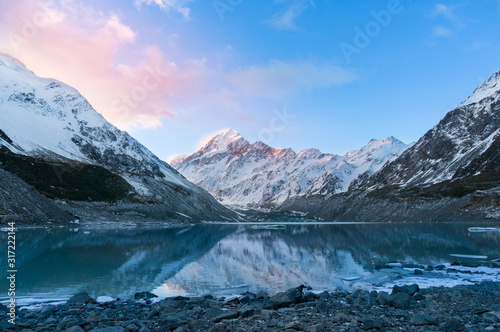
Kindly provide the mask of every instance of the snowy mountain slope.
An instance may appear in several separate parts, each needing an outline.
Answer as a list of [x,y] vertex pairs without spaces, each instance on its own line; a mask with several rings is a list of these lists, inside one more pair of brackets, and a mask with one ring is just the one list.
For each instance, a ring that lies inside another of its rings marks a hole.
[[158,177],[188,187],[192,185],[128,134],[117,129],[96,112],[84,97],[76,90],[58,81],[37,77],[16,60],[4,55],[0,57],[0,106],[2,110],[0,114],[0,124],[2,131],[16,144],[8,146],[12,152],[21,154],[61,160],[68,159],[89,163],[99,163],[133,173]]
[[307,149],[297,153],[290,149],[275,149],[261,142],[251,144],[233,130],[228,129],[216,135],[201,149],[189,157],[183,156],[172,161],[172,165],[187,178],[204,188],[223,204],[246,208],[273,208],[291,197],[319,193],[330,194],[347,191],[350,185],[355,185],[378,169],[385,163],[399,155],[408,146],[391,137],[385,140],[373,140],[366,146],[359,150],[350,152],[343,157],[337,155],[325,154],[316,149]]
[[[429,131],[411,148],[406,151],[397,159],[367,181],[364,187],[379,188],[388,185],[407,187],[436,184],[448,180],[463,176],[463,170],[469,166],[472,161],[481,157],[500,137],[500,73],[496,73],[474,91],[472,95],[456,109],[450,112],[433,128]],[[490,156],[487,160],[489,160],[494,156]],[[482,170],[476,169],[476,173]]]
[[[181,207],[181,213],[188,215],[195,214],[197,218],[204,214],[202,209],[206,208],[208,218],[220,215],[228,216],[233,214],[220,205],[205,191],[188,181],[174,169],[160,159],[128,134],[117,129],[92,108],[88,101],[73,88],[55,80],[38,77],[18,61],[4,54],[0,54],[0,148],[6,149],[17,158],[15,164],[19,162],[20,156],[26,156],[51,163],[69,165],[76,163],[95,165],[102,167],[126,180],[131,186],[129,196],[139,200],[163,204],[174,204],[176,200],[186,196],[186,201],[191,201],[188,205],[199,206],[189,211],[187,207]],[[166,197],[175,201],[165,202]]]
[[358,150],[348,152],[340,163],[333,169],[328,171],[317,180],[303,193],[307,195],[313,195],[317,194],[324,195],[331,195],[335,193],[345,192],[349,189],[354,189],[364,180],[377,171],[385,164],[393,160],[412,144],[407,145],[393,137],[389,137],[384,140],[372,140],[365,146]]
[[345,221],[447,221],[500,219],[500,73],[496,73],[474,91],[472,95],[457,108],[451,111],[433,128],[426,133],[418,142],[364,181],[357,189],[348,192],[327,197],[323,195],[314,195],[287,200],[280,208],[280,212],[299,211],[311,218]]

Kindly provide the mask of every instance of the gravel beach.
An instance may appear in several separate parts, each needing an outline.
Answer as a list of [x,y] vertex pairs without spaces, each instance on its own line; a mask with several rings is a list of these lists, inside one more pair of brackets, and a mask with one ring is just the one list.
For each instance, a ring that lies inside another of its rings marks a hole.
[[210,295],[199,297],[179,297],[157,300],[155,295],[147,292],[137,293],[134,299],[119,299],[108,302],[98,303],[86,293],[79,293],[70,298],[65,304],[49,305],[33,310],[21,310],[18,314],[15,328],[5,321],[1,322],[3,330],[36,331],[96,332],[199,331],[311,331],[500,331],[500,282],[485,282],[472,285],[464,285],[451,288],[441,287],[422,289],[417,285],[394,286],[392,292],[357,290],[353,292],[325,292],[317,294],[302,285],[281,293],[271,295],[265,292],[257,294],[247,292],[238,297],[226,298],[215,298]]

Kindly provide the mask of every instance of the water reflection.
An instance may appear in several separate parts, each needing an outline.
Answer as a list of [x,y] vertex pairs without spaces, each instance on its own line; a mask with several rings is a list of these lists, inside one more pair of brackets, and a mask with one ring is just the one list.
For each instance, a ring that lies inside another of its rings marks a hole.
[[[289,225],[282,229],[254,229],[248,225],[204,225],[171,229],[72,229],[66,228],[47,230],[36,229],[18,230],[17,237],[18,294],[24,296],[65,296],[84,289],[94,296],[107,295],[118,297],[131,297],[136,291],[153,290],[160,295],[180,293],[200,293],[214,291],[239,292],[246,289],[256,291],[261,289],[282,290],[304,283],[317,288],[333,288],[341,286],[345,277],[370,275],[376,265],[392,261],[409,263],[434,264],[451,261],[450,254],[485,255],[491,259],[500,257],[500,232],[471,233],[466,230],[472,225],[461,224],[361,224],[339,225]],[[7,289],[6,272],[2,268],[0,288]],[[6,266],[6,256],[1,255],[0,266]],[[2,239],[6,240],[6,234],[2,232]]]

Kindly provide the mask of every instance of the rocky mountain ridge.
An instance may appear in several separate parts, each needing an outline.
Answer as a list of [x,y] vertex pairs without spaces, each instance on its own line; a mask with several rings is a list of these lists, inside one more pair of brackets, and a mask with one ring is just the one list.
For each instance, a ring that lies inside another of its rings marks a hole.
[[382,140],[372,140],[361,149],[349,152],[344,156],[323,153],[316,149],[306,149],[297,153],[291,149],[275,149],[261,142],[251,144],[235,131],[228,129],[217,134],[202,148],[190,156],[183,155],[173,159],[170,164],[187,178],[207,190],[217,199],[224,204],[239,208],[275,208],[289,198],[319,194],[328,195],[346,191],[355,187],[389,161],[393,159],[410,146],[405,144],[393,137]]
[[449,113],[410,148],[364,181],[356,190],[331,197],[320,195],[291,199],[286,202],[280,207],[281,211],[301,211],[311,217],[331,220],[384,221],[390,220],[425,221],[443,221],[500,219],[500,73],[495,73],[474,91],[470,97]]
[[[103,118],[78,91],[56,80],[38,77],[18,61],[4,54],[0,54],[0,155],[1,167],[36,189],[47,197],[55,200],[83,202],[106,202],[122,206],[123,211],[130,209],[139,216],[161,220],[233,220],[237,215],[215,201],[207,192],[187,180],[168,164],[160,159],[127,133],[119,130]],[[0,209],[7,211],[11,210],[5,200]],[[24,216],[29,216],[31,211],[25,211]]]

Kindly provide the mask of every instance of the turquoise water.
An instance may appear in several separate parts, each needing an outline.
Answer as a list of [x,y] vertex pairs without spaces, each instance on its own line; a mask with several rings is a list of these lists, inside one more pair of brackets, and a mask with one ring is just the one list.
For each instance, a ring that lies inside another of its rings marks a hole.
[[[315,290],[325,289],[348,288],[353,281],[374,282],[375,266],[390,262],[428,264],[446,263],[459,259],[455,255],[487,256],[487,260],[500,258],[500,225],[487,232],[469,232],[469,227],[479,225],[462,223],[450,224],[392,224],[297,225],[271,226],[209,224],[174,228],[93,228],[89,227],[40,229],[19,229],[16,235],[17,245],[16,249],[17,273],[16,287],[19,300],[27,302],[43,299],[64,299],[79,291],[87,291],[93,296],[131,297],[137,291],[151,291],[163,297],[178,294],[197,294],[209,292],[217,294],[233,294],[258,290],[281,291],[300,284],[311,285]],[[7,294],[7,254],[0,256],[1,276],[0,288],[5,301]],[[6,233],[1,231],[2,243],[6,243]],[[479,260],[462,256],[461,260]]]

